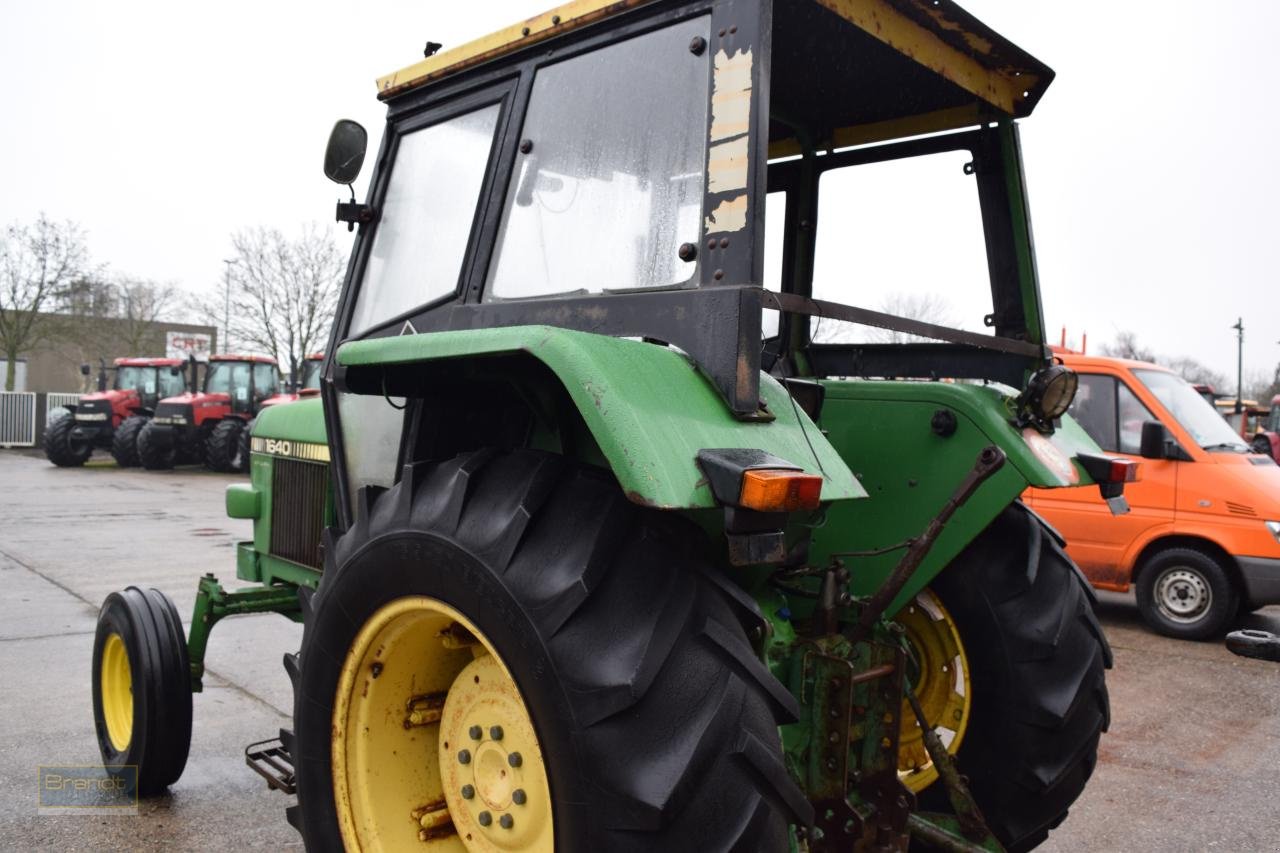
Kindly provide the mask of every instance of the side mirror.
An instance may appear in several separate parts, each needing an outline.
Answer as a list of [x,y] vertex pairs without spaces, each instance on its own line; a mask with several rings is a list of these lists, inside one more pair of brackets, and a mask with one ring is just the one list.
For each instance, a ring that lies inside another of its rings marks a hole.
[[336,122],[329,137],[324,164],[324,173],[332,181],[339,184],[348,185],[352,184],[360,173],[367,146],[367,132],[359,123],[345,118]]
[[82,363],[79,367],[80,372],[83,376],[88,377],[91,373],[92,369],[90,363]]
[[1167,443],[1168,439],[1167,431],[1163,424],[1157,421],[1145,421],[1142,426],[1140,444],[1140,454],[1143,458],[1154,459],[1163,459],[1168,457]]
[[179,366],[170,366],[169,371],[170,376],[178,376],[181,372]]

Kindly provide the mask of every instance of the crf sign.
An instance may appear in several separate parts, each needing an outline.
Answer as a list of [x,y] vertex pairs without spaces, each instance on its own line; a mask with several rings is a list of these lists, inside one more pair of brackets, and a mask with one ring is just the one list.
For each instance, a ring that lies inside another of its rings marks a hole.
[[210,335],[206,334],[172,331],[168,331],[166,335],[166,357],[175,358],[187,358],[193,355],[198,361],[207,362],[211,353],[212,344]]

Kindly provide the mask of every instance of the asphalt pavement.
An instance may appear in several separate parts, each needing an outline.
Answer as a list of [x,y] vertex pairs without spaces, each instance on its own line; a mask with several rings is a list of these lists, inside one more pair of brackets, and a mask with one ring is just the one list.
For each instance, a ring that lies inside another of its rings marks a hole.
[[[185,621],[190,617],[198,576],[210,571],[234,588],[233,544],[250,536],[250,523],[226,518],[222,491],[241,478],[188,468],[170,472],[122,471],[99,455],[84,469],[57,469],[36,453],[0,450],[0,849],[163,850],[302,847],[283,810],[293,799],[267,789],[265,782],[243,763],[243,748],[288,724],[291,695],[280,657],[299,646],[301,627],[273,614],[223,620],[211,635],[204,692],[194,698],[194,739],[185,773],[165,796],[142,802],[137,814],[38,815],[37,771],[39,765],[89,765],[100,761],[93,729],[90,683],[91,652],[97,609],[107,593],[132,584],[159,588],[173,598]],[[1105,594],[1099,608],[1117,662],[1109,677],[1113,718],[1093,781],[1043,851],[1280,851],[1280,665],[1233,657],[1220,643],[1188,643],[1158,637],[1143,627],[1130,596]],[[1248,617],[1247,626],[1280,632],[1280,606]]]

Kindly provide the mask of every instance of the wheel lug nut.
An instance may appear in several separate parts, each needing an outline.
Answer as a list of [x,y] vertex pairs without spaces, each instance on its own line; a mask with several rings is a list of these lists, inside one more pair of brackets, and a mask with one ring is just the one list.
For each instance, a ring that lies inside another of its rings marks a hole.
[[475,794],[475,790],[473,786],[468,783],[461,788],[461,796],[465,799],[472,799]]
[[478,725],[472,725],[469,730],[469,734],[472,739],[478,741],[482,739],[483,735],[483,729]]
[[526,792],[522,789],[515,789],[512,794],[513,802],[518,805],[524,805],[527,800]]
[[512,829],[514,822],[513,817],[509,814],[503,814],[500,818],[499,822],[501,827],[505,829]]
[[490,727],[489,732],[491,739],[496,740],[494,741],[502,740],[504,733],[502,727],[497,725]]
[[508,757],[508,762],[511,767],[516,768],[522,766],[522,757],[519,752],[511,752]]
[[464,749],[459,752],[457,757],[459,762],[464,765],[469,764],[471,760],[471,755],[468,749]]
[[492,822],[492,815],[487,811],[481,811],[477,817],[478,822],[481,826],[488,827]]

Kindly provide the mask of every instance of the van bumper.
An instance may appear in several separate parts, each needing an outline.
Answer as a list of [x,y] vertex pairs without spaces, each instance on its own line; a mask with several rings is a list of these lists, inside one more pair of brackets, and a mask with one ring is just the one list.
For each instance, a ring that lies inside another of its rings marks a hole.
[[1252,607],[1280,603],[1280,559],[1238,556],[1236,559],[1241,571],[1247,597]]

